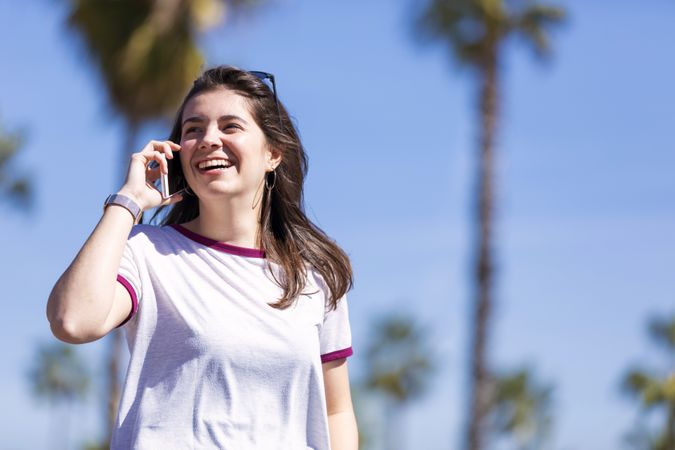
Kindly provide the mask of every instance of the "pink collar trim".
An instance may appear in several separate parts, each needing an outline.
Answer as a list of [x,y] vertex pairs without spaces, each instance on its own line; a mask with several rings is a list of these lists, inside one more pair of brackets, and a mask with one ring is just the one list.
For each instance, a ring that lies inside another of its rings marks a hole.
[[171,224],[170,226],[188,238],[199,243],[216,250],[240,256],[260,258],[264,258],[266,257],[264,249],[258,249],[242,247],[220,242],[193,232],[178,224]]

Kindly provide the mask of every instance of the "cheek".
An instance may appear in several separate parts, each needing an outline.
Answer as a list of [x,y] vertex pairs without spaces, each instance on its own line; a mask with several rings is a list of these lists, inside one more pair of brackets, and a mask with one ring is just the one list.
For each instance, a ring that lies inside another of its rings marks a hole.
[[181,147],[192,147],[196,141],[194,138],[184,138],[182,136],[178,143]]
[[182,146],[182,148],[180,152],[180,164],[183,174],[183,176],[189,176],[188,174],[190,170],[189,166],[191,158],[192,152],[188,149],[187,148]]

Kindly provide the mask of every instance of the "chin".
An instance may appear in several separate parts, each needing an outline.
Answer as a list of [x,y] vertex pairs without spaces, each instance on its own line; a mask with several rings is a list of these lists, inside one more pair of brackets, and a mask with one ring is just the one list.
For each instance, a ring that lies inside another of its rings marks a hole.
[[228,198],[241,196],[245,193],[239,189],[223,187],[217,187],[213,186],[211,187],[204,187],[198,191],[195,191],[198,197],[205,199],[209,199]]

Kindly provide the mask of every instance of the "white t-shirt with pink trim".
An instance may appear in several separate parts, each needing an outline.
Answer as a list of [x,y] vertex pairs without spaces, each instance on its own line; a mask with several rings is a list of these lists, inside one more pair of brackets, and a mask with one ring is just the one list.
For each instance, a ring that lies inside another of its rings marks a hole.
[[[129,318],[123,324],[130,352],[130,359],[111,445],[112,449],[139,449],[330,450],[322,362],[352,356],[350,327],[346,295],[340,299],[336,310],[331,310],[327,303],[328,290],[320,275],[308,267],[307,286],[294,305],[284,310],[270,307],[283,293],[270,274],[263,251],[228,245],[198,235],[178,225],[164,226],[136,225],[130,234],[119,270],[118,281],[129,290],[134,306]],[[270,263],[271,268],[279,278],[278,265]]]

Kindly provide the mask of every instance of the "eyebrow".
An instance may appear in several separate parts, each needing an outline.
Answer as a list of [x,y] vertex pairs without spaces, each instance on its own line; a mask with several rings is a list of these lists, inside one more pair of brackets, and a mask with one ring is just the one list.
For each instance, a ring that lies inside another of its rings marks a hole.
[[[240,116],[230,114],[228,115],[219,116],[218,121],[236,120],[248,125],[248,122]],[[189,122],[202,122],[206,120],[206,116],[193,116],[188,118],[183,121],[182,126]]]

